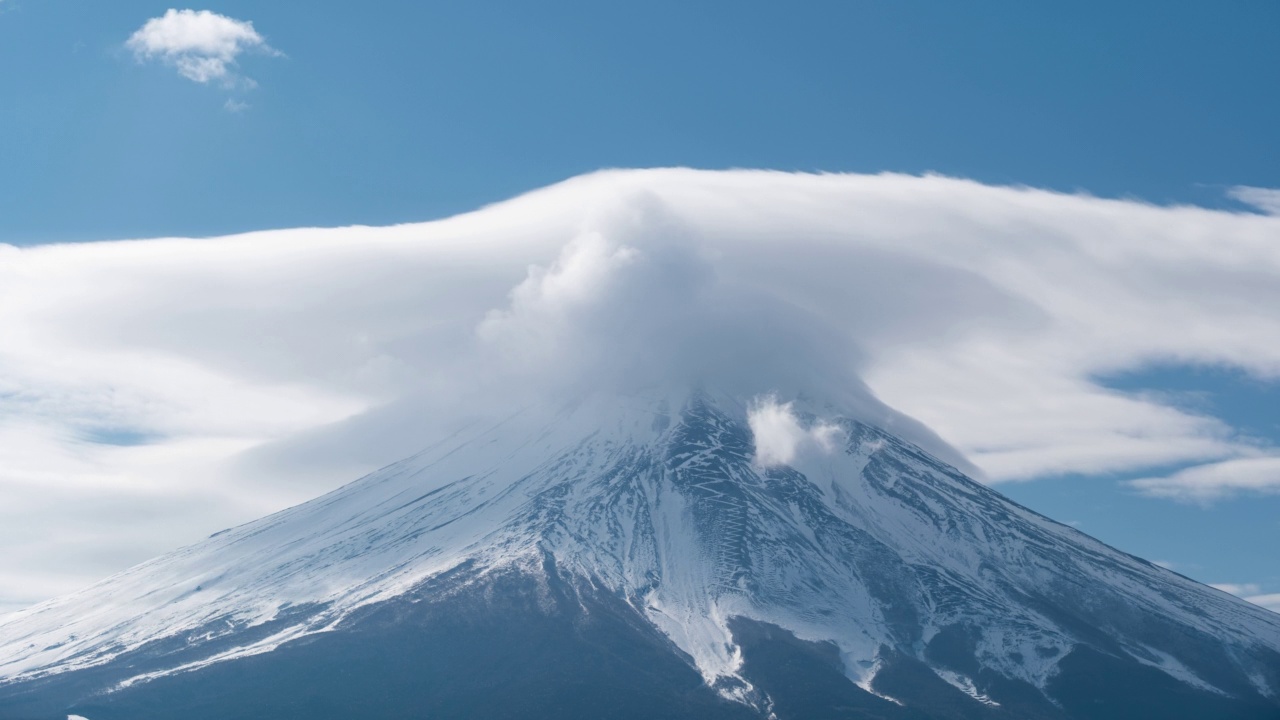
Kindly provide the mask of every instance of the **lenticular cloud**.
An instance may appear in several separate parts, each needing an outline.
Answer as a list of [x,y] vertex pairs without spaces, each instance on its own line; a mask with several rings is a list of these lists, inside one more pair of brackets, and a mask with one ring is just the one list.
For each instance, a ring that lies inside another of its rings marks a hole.
[[[1217,419],[1105,388],[1094,377],[1156,363],[1222,364],[1273,380],[1280,372],[1280,218],[1000,187],[941,177],[668,170],[598,172],[445,221],[381,228],[297,229],[202,240],[168,239],[0,249],[0,536],[30,537],[25,519],[56,503],[69,527],[0,572],[39,594],[68,589],[101,571],[70,578],[42,575],[43,561],[78,536],[118,533],[121,517],[135,518],[128,535],[105,542],[108,569],[297,500],[414,450],[468,418],[587,388],[626,391],[658,384],[715,382],[747,397],[835,396],[991,481],[1174,465],[1203,467],[1278,454]],[[1199,487],[1193,480],[1218,475],[1207,469],[1152,488],[1202,499],[1234,486]]]

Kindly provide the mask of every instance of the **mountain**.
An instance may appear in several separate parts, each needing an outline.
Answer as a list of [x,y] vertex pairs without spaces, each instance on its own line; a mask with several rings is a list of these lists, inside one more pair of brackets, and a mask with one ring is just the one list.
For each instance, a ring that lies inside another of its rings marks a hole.
[[892,431],[838,407],[801,397],[784,410],[814,440],[781,463],[764,468],[757,457],[749,403],[729,393],[700,391],[589,396],[552,408],[530,407],[497,423],[475,423],[434,446],[310,502],[231,530],[0,621],[0,719],[303,718],[958,718],[1280,718],[1280,616],[1124,553],[1021,507]]

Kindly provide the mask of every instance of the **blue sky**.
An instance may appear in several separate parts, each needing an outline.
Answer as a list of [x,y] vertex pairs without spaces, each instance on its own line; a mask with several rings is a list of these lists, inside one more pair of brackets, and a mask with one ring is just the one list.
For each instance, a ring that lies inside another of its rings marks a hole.
[[[260,87],[234,94],[189,82],[164,66],[137,63],[122,44],[146,19],[162,14],[169,4],[137,1],[2,0],[0,94],[7,108],[0,122],[0,241],[20,244],[54,240],[209,234],[276,227],[415,221],[448,215],[597,168],[678,165],[838,171],[934,171],[998,183],[1015,183],[1155,201],[1219,204],[1226,185],[1276,186],[1280,159],[1272,129],[1280,125],[1280,102],[1266,88],[1274,86],[1280,9],[1273,3],[1074,3],[1054,8],[1002,1],[973,8],[951,3],[559,2],[380,3],[366,12],[335,2],[222,2],[208,9],[250,21],[284,57],[242,55],[240,70]],[[229,97],[251,106],[240,114],[221,111]]]
[[[273,51],[252,48],[235,57],[234,82],[193,82],[160,60],[142,61],[125,43],[149,19],[163,15],[169,4],[138,1],[0,0],[0,214],[0,242],[15,245],[169,236],[204,236],[274,228],[415,222],[452,215],[599,168],[670,166],[846,172],[937,172],[978,181],[1244,211],[1226,192],[1233,186],[1280,188],[1280,4],[1272,2],[1200,3],[961,3],[563,2],[378,3],[373,9],[334,2],[224,2],[196,7],[250,22]],[[1151,473],[1135,472],[1049,478],[1000,486],[1013,499],[1205,582],[1255,584],[1259,593],[1280,593],[1280,495],[1245,495],[1196,504],[1141,496],[1122,482]],[[1267,443],[1280,444],[1277,382],[1232,369],[1163,365],[1101,379],[1108,388],[1137,395],[1163,392],[1171,404],[1212,416]]]

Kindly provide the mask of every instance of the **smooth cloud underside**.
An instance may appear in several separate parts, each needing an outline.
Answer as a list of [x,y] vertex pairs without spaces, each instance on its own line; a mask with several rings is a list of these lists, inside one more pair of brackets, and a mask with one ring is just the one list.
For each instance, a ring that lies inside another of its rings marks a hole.
[[[1093,378],[1158,362],[1225,365],[1271,380],[1280,372],[1280,218],[1000,187],[941,177],[826,175],[668,170],[598,172],[462,216],[415,225],[274,231],[206,240],[166,239],[0,250],[0,545],[25,548],[0,561],[0,587],[24,587],[38,599],[201,535],[290,504],[420,448],[455,423],[579,389],[712,380],[748,397],[778,397],[756,407],[758,460],[767,465],[822,444],[822,427],[797,421],[784,404],[798,392],[837,399],[991,481],[1175,466],[1189,469],[1136,483],[1141,492],[1198,501],[1280,488],[1280,452],[1242,437],[1220,420],[1101,386]],[[170,45],[217,54],[225,46],[189,38]],[[100,555],[76,564],[88,544]]]
[[126,45],[139,60],[159,60],[174,67],[183,77],[202,84],[216,81],[229,85],[253,85],[253,80],[236,75],[233,71],[239,56],[248,51],[278,54],[254,28],[251,22],[238,20],[206,10],[170,9],[162,16],[150,19],[127,40]]

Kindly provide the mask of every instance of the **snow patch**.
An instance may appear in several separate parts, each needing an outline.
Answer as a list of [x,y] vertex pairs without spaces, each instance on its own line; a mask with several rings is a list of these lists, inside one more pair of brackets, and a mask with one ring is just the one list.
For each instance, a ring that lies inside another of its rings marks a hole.
[[883,667],[882,661],[878,659],[869,663],[850,663],[846,661],[846,668],[858,668],[849,672],[850,678],[857,687],[872,695],[903,707],[904,703],[897,699],[882,693],[874,689],[873,684],[875,677]]
[[1205,681],[1170,654],[1144,644],[1139,651],[1129,653],[1134,659],[1143,664],[1160,670],[1180,681],[1191,686],[1220,695],[1228,696],[1228,694]]
[[979,691],[973,681],[966,676],[952,671],[938,669],[934,668],[934,672],[947,683],[955,687],[979,702],[992,707],[1000,707],[999,703]]

